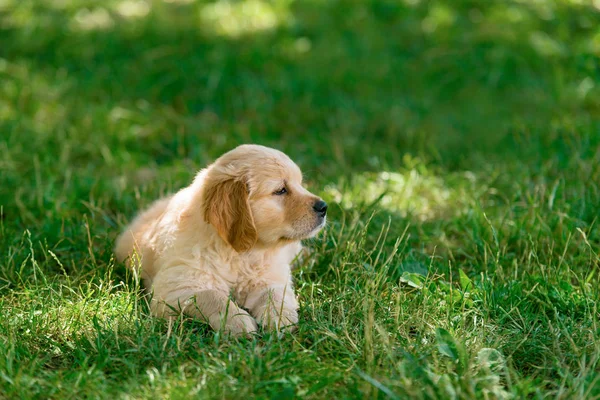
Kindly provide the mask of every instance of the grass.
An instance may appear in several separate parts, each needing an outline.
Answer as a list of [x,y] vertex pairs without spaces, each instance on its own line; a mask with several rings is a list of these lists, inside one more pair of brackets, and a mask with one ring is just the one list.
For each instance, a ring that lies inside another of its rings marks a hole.
[[[116,0],[68,0],[62,1],[0,0],[0,397],[7,398],[450,398],[600,398],[599,258],[600,162],[600,14],[597,2],[558,0],[521,1],[427,0],[248,0],[227,2]],[[307,243],[313,252],[294,272],[301,304],[299,332],[281,339],[266,333],[252,340],[233,340],[217,335],[200,322],[186,319],[171,325],[149,317],[136,282],[112,256],[114,238],[135,212],[157,197],[187,184],[196,170],[238,144],[251,142],[274,146],[288,153],[303,168],[310,188],[332,204],[329,228],[317,239]]]

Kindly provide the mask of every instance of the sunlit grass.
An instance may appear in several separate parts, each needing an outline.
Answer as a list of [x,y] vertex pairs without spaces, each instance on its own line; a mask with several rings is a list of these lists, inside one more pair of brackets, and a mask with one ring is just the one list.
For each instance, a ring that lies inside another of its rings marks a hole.
[[368,207],[380,208],[405,218],[410,217],[420,221],[456,217],[467,212],[475,206],[479,197],[487,188],[482,182],[478,182],[474,173],[468,172],[442,177],[438,176],[417,160],[407,160],[407,166],[398,171],[388,171],[376,173],[354,174],[350,180],[342,180],[339,184],[326,187],[325,191],[331,199],[346,209]]
[[246,34],[274,29],[285,22],[289,17],[287,14],[285,6],[286,2],[281,2],[282,4],[277,7],[277,2],[270,2],[258,0],[245,0],[241,1],[219,0],[213,3],[205,5],[200,12],[200,21],[202,26],[219,35],[235,37]]
[[153,14],[159,19],[164,18],[161,14],[177,15],[179,7],[187,8],[186,11],[196,15],[195,28],[209,35],[219,35],[229,37],[237,37],[241,35],[270,30],[289,23],[291,19],[289,7],[292,2],[279,0],[275,1],[249,0],[188,1],[136,0],[112,0],[104,2],[96,2],[82,3],[78,1],[61,1],[49,2],[43,8],[34,0],[19,2],[5,1],[0,8],[8,11],[3,20],[6,25],[16,27],[32,27],[35,23],[42,26],[49,13],[57,13],[67,20],[70,31],[83,33],[114,30],[125,24],[142,20]]

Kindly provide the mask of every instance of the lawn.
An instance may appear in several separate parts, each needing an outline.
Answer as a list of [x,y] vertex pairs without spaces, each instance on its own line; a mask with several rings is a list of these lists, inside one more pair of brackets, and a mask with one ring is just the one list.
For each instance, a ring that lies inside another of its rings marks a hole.
[[[600,398],[600,61],[600,3],[595,0],[219,0],[0,0],[0,398],[106,399],[207,398],[423,399]],[[282,149],[303,168],[308,188],[330,202],[330,221],[322,235],[305,243],[313,251],[294,271],[301,306],[298,332],[280,338],[266,332],[253,339],[233,339],[215,333],[200,321],[182,319],[172,325],[150,317],[136,281],[113,257],[114,239],[136,212],[158,197],[188,184],[197,170],[240,143],[257,143]]]

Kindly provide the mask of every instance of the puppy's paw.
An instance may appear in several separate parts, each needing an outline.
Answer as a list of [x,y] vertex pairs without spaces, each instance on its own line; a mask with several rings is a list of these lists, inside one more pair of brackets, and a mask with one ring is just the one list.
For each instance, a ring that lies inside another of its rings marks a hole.
[[210,317],[210,323],[213,329],[222,331],[223,333],[238,337],[250,336],[252,334],[257,332],[258,326],[254,318],[247,314],[240,313],[232,316],[227,316],[226,320],[223,320],[220,315],[215,315],[215,318]]
[[297,330],[298,314],[296,309],[286,309],[286,308],[279,310],[272,307],[267,307],[258,318],[258,321],[264,329],[279,332],[293,332]]

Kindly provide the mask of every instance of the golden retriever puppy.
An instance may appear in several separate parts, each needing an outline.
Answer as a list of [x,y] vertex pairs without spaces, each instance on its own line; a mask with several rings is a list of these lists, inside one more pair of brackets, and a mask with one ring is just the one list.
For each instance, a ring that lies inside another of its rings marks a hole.
[[300,240],[316,235],[326,222],[327,203],[302,187],[302,174],[297,165],[282,152],[258,145],[242,145],[223,155],[214,163],[198,173],[192,184],[169,197],[159,200],[138,216],[117,240],[115,252],[119,260],[128,259],[129,267],[139,272],[146,288],[153,293],[151,309],[155,316],[171,317],[182,311],[190,316],[204,319],[215,329],[238,335],[257,331],[257,322],[264,327],[277,330],[297,323],[297,301],[292,287],[291,264],[301,249]]

